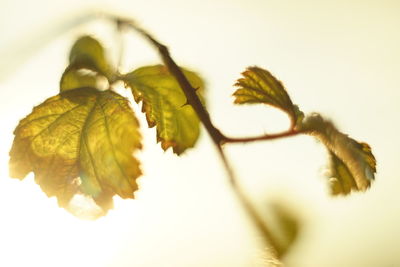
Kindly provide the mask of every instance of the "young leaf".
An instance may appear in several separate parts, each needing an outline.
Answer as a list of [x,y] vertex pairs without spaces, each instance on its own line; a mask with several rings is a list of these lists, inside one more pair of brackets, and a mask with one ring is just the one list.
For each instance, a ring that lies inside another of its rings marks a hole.
[[100,77],[103,76],[109,80],[112,78],[113,72],[111,65],[107,61],[104,50],[99,41],[89,36],[83,36],[77,40],[71,49],[69,57],[69,65],[64,72],[60,81],[60,92],[85,87],[89,87],[98,88],[98,84],[101,82]]
[[353,190],[357,190],[357,185],[350,171],[344,162],[337,157],[336,155],[329,151],[330,165],[330,171],[329,175],[330,177],[329,182],[330,184],[331,194],[335,195],[344,194],[349,194]]
[[314,136],[322,142],[328,149],[330,153],[330,168],[331,176],[330,180],[331,184],[331,190],[333,194],[349,194],[352,190],[357,191],[359,190],[364,191],[369,188],[370,184],[374,179],[374,174],[376,171],[376,161],[369,145],[365,143],[359,142],[338,131],[330,121],[326,121],[318,114],[313,114],[305,118],[302,125],[302,130]]
[[112,71],[112,69],[106,58],[105,54],[104,49],[98,40],[90,36],[83,36],[77,40],[71,49],[70,53],[69,58],[70,65],[80,66],[86,68],[96,71],[104,76],[109,77]]
[[98,76],[93,73],[86,73],[82,72],[81,73],[79,69],[71,68],[67,68],[63,74],[61,79],[60,82],[60,92],[85,87],[97,88],[98,80]]
[[294,124],[298,121],[297,117],[302,114],[297,106],[293,105],[291,100],[282,83],[266,70],[258,67],[249,67],[246,71],[241,74],[245,77],[239,79],[234,86],[240,87],[232,94],[235,98],[234,103],[238,104],[257,103],[262,103],[273,106],[287,113]]
[[136,180],[141,174],[138,160],[133,157],[133,153],[141,148],[141,138],[138,127],[138,122],[127,100],[123,97],[111,91],[101,91],[91,88],[83,88],[64,92],[52,97],[33,109],[32,113],[22,120],[14,131],[15,137],[10,154],[10,177],[22,179],[31,171],[35,173],[35,180],[49,197],[56,196],[60,206],[67,207],[68,203],[75,194],[84,194],[93,198],[96,203],[106,211],[112,204],[112,196],[117,194],[123,198],[133,198],[133,192],[138,188]]
[[[199,136],[199,120],[195,112],[192,107],[186,104],[186,98],[182,90],[174,77],[170,74],[165,66],[161,65],[155,65],[140,68],[123,76],[125,82],[131,89],[136,103],[143,102],[142,110],[145,114],[149,127],[156,126],[157,132],[157,141],[161,141],[161,145],[164,150],[172,147],[174,153],[179,155],[187,149],[194,146]],[[197,92],[201,98],[204,86],[202,79],[195,73],[187,70],[183,70],[185,75],[194,88],[198,88]]]
[[279,203],[274,203],[270,204],[275,220],[278,226],[278,231],[272,232],[279,243],[279,246],[275,248],[277,252],[280,257],[284,256],[291,248],[294,243],[298,237],[301,224],[299,219],[295,215],[295,214],[286,207]]

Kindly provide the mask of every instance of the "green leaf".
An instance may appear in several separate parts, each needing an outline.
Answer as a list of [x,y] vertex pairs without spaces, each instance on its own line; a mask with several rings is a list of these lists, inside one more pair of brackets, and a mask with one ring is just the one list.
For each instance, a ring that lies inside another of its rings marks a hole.
[[337,157],[336,155],[329,151],[330,163],[330,172],[329,176],[330,176],[329,182],[330,184],[331,194],[335,195],[344,194],[349,194],[353,190],[357,190],[357,185],[350,171],[344,162]]
[[249,67],[246,71],[242,73],[243,77],[238,80],[235,85],[238,89],[234,92],[233,96],[235,97],[234,103],[239,104],[255,104],[261,103],[273,106],[287,113],[294,124],[298,121],[298,117],[303,115],[297,106],[293,105],[291,100],[282,83],[277,79],[267,70],[257,67]]
[[98,85],[98,81],[99,77],[94,73],[87,72],[87,73],[81,71],[81,70],[73,68],[67,68],[65,72],[63,74],[60,83],[60,92],[71,90],[84,87],[90,87],[99,89],[97,85]]
[[62,76],[60,82],[60,92],[85,87],[89,87],[101,89],[101,85],[104,80],[103,76],[109,81],[113,78],[114,72],[111,66],[107,61],[104,50],[99,41],[89,36],[83,36],[77,40],[71,49],[69,59],[69,64]]
[[281,257],[289,251],[296,240],[299,234],[300,227],[300,223],[297,217],[286,207],[279,203],[275,202],[270,205],[274,215],[274,219],[278,227],[277,231],[274,231],[273,234],[278,242],[279,246],[275,248],[278,254]]
[[86,68],[97,72],[107,77],[111,77],[112,69],[106,58],[103,46],[101,45],[99,41],[94,38],[90,36],[83,36],[78,39],[75,43],[71,49],[70,53],[69,58],[70,65],[73,65],[77,67]]
[[[145,114],[149,127],[156,126],[157,134],[157,141],[161,141],[161,145],[164,150],[172,147],[174,153],[179,154],[194,146],[199,136],[199,120],[195,112],[191,106],[186,104],[186,98],[182,90],[174,77],[170,74],[165,66],[160,65],[142,67],[126,75],[122,78],[131,89],[136,103],[143,102],[142,110]],[[202,80],[196,73],[182,69],[186,77],[194,88],[198,88],[197,92],[200,97],[204,89],[204,85]]]
[[123,198],[133,198],[133,193],[138,187],[135,180],[142,174],[138,161],[132,154],[141,148],[141,138],[138,127],[138,122],[131,108],[127,99],[111,91],[101,91],[91,88],[83,88],[64,92],[52,97],[33,109],[32,113],[22,120],[14,131],[15,137],[10,153],[10,177],[22,179],[31,171],[35,173],[35,180],[49,197],[56,195],[59,205],[66,208],[72,197],[76,194],[83,194],[90,197],[106,212],[112,205],[112,196],[116,194]]
[[376,161],[369,145],[365,143],[357,141],[338,131],[332,123],[324,119],[318,114],[313,114],[304,119],[301,130],[312,135],[318,139],[326,146],[330,153],[330,184],[332,194],[347,194],[353,191],[364,191],[369,188],[371,183],[375,179],[374,175],[376,171]]

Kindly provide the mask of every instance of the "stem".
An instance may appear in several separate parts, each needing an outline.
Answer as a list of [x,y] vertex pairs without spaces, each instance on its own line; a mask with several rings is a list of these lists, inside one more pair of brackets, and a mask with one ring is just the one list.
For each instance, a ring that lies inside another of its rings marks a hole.
[[168,48],[155,39],[154,37],[138,26],[132,21],[128,20],[123,20],[120,18],[114,18],[118,24],[120,24],[128,26],[140,34],[152,44],[158,51],[161,57],[163,62],[168,69],[170,73],[174,76],[177,81],[182,89],[185,95],[187,100],[187,104],[191,105],[213,140],[216,145],[219,145],[225,138],[223,134],[212,124],[209,114],[201,102],[199,98],[196,93],[196,89],[192,87],[190,83],[186,78],[181,70],[171,57]]
[[235,193],[245,210],[252,220],[255,226],[262,235],[266,243],[272,246],[273,254],[279,258],[280,246],[262,218],[259,214],[254,206],[238,185],[236,177],[226,157],[222,148],[222,143],[247,142],[261,140],[265,140],[294,135],[298,132],[292,131],[277,135],[271,135],[253,138],[229,138],[223,135],[212,123],[208,112],[202,104],[196,93],[196,89],[192,87],[190,83],[181,70],[172,58],[167,47],[161,43],[143,29],[130,20],[123,20],[120,18],[113,18],[119,24],[123,24],[131,28],[140,34],[146,39],[158,50],[163,62],[171,73],[176,79],[183,91],[187,99],[187,104],[191,105],[211,137],[218,151],[228,175],[230,183]]
[[257,141],[270,140],[281,138],[294,136],[299,134],[303,133],[303,131],[299,131],[292,129],[290,130],[285,132],[274,134],[266,134],[261,136],[253,137],[233,138],[225,137],[225,139],[223,141],[226,143],[245,143]]
[[247,214],[249,215],[253,222],[255,226],[261,234],[265,241],[270,247],[270,253],[278,259],[281,257],[280,253],[282,250],[280,245],[265,222],[249,199],[248,199],[246,195],[237,184],[237,179],[235,174],[231,167],[221,146],[218,146],[218,152],[222,160],[224,166],[228,174],[229,180],[232,187],[236,195]]
[[117,69],[118,75],[120,74],[121,68],[123,64],[124,49],[123,30],[123,25],[120,23],[118,21],[116,26],[117,28],[117,35],[118,41],[117,39],[118,44],[118,48]]

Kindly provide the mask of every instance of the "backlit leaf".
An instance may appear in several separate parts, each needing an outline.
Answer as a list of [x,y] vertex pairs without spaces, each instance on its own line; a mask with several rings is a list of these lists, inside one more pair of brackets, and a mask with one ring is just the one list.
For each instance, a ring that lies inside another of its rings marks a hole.
[[298,117],[301,113],[297,106],[293,105],[291,100],[282,83],[277,79],[267,70],[257,67],[249,67],[246,71],[242,73],[243,77],[236,82],[235,86],[239,88],[235,91],[233,95],[235,98],[234,103],[239,104],[248,104],[261,103],[273,106],[287,113],[293,122],[296,123]]
[[14,131],[15,137],[10,154],[10,177],[22,179],[31,171],[35,173],[35,180],[49,197],[56,196],[60,206],[67,207],[70,200],[76,194],[81,194],[91,197],[106,212],[112,205],[112,196],[116,194],[123,198],[133,198],[133,193],[138,187],[135,179],[141,175],[138,159],[134,158],[133,153],[141,148],[141,138],[138,128],[138,122],[127,100],[123,97],[111,91],[101,91],[91,88],[83,88],[64,92],[52,97],[33,109],[32,113],[22,120]]
[[97,88],[98,80],[98,76],[94,73],[86,72],[86,73],[74,68],[70,69],[71,68],[67,68],[63,74],[60,83],[60,90],[61,92],[65,91],[84,87],[88,87]]
[[365,191],[374,179],[374,174],[376,171],[376,161],[369,145],[365,143],[359,142],[338,131],[330,121],[325,120],[318,114],[313,114],[305,118],[302,127],[303,130],[319,139],[328,149],[330,153],[330,183],[332,194],[347,194],[353,191]]
[[83,36],[77,40],[71,49],[69,57],[70,66],[71,65],[78,67],[86,68],[97,72],[107,77],[111,76],[112,68],[106,58],[104,49],[100,42],[94,38],[90,36]]
[[334,195],[345,194],[349,194],[353,190],[357,190],[357,185],[350,171],[344,162],[339,159],[336,155],[329,151],[330,163],[330,171],[329,176],[330,176],[329,180],[331,192]]
[[279,246],[275,248],[278,254],[281,257],[287,253],[291,248],[297,238],[299,233],[300,223],[299,219],[295,215],[295,214],[286,207],[279,203],[272,203],[271,205],[272,211],[274,215],[274,219],[278,227],[277,231],[272,232],[279,243]]
[[62,76],[60,82],[60,92],[85,87],[89,87],[101,89],[101,85],[105,78],[109,79],[112,78],[113,73],[111,65],[107,61],[104,50],[99,41],[89,36],[83,36],[77,40],[71,49],[69,57],[69,64]]
[[[173,76],[168,72],[167,68],[161,65],[150,66],[142,67],[122,77],[126,83],[132,90],[134,98],[137,103],[143,102],[142,110],[145,114],[149,127],[156,126],[157,132],[157,141],[161,141],[161,145],[164,150],[172,147],[174,153],[180,154],[189,148],[194,146],[199,136],[199,120],[195,112],[192,107],[186,104],[186,98],[181,88]],[[182,70],[193,87],[198,89],[197,91],[200,97],[204,89],[204,85],[202,80],[196,73],[186,70]]]

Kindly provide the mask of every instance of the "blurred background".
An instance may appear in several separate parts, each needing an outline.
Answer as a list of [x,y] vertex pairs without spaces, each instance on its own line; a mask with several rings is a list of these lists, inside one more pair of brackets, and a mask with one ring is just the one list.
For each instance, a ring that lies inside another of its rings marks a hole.
[[[232,192],[225,172],[207,134],[203,132],[197,147],[179,158],[155,144],[155,129],[148,130],[139,109],[135,107],[144,131],[144,150],[138,155],[143,163],[144,174],[139,181],[140,187],[135,200],[115,200],[115,207],[107,216],[94,221],[80,220],[59,208],[54,198],[48,199],[34,182],[32,175],[21,181],[8,178],[8,154],[13,138],[12,132],[19,120],[31,112],[32,108],[58,92],[58,82],[66,65],[69,49],[76,38],[83,34],[91,34],[102,41],[110,52],[111,60],[117,61],[119,44],[114,25],[104,20],[87,21],[87,14],[99,11],[106,11],[133,18],[170,48],[171,53],[177,62],[201,74],[207,82],[207,104],[213,121],[225,134],[233,136],[248,136],[285,130],[289,123],[285,115],[271,108],[262,106],[233,106],[233,84],[247,66],[256,65],[269,70],[284,83],[293,101],[306,113],[316,111],[333,120],[339,128],[357,140],[370,143],[378,162],[376,180],[366,193],[356,193],[346,197],[330,197],[325,176],[328,155],[323,146],[306,135],[272,142],[228,145],[226,151],[238,175],[241,185],[273,227],[270,205],[276,203],[288,208],[300,222],[300,234],[295,244],[284,259],[286,266],[313,267],[321,266],[390,267],[400,266],[400,181],[398,176],[400,143],[399,127],[400,15],[400,2],[395,0],[337,0],[333,1],[299,0],[223,0],[119,1],[38,0],[34,1],[0,0],[0,118],[1,124],[0,153],[0,266],[261,266],[268,266],[270,259],[258,233],[246,216]],[[124,37],[124,62],[122,69],[126,71],[144,65],[159,63],[159,57],[144,40],[132,33]]]

